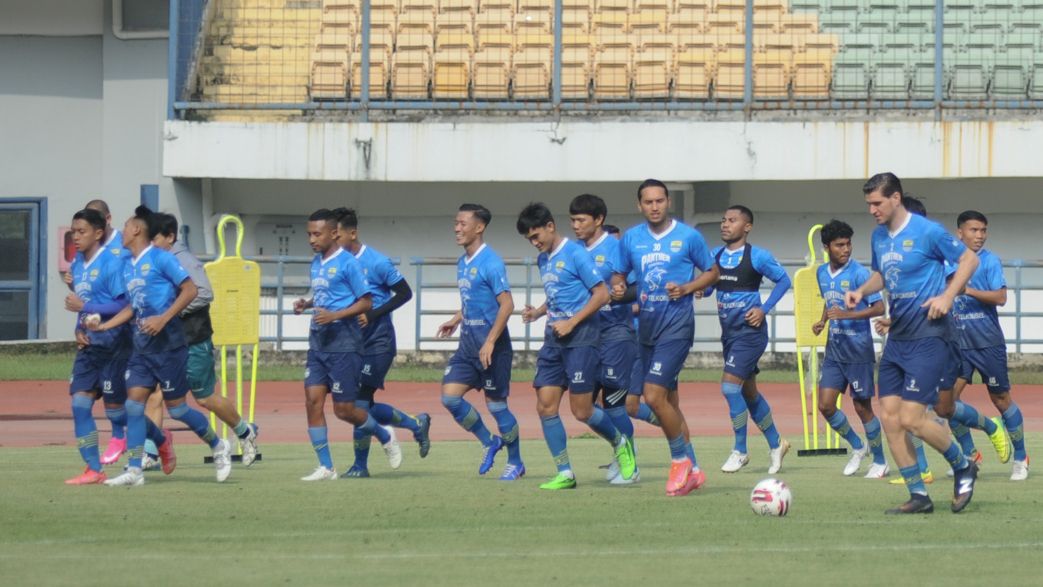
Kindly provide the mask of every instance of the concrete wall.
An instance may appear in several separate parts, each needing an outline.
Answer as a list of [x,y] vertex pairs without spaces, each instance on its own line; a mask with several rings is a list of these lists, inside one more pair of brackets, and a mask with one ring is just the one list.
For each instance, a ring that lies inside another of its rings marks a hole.
[[105,20],[104,5],[111,4],[111,0],[0,0],[0,35],[69,36],[97,36],[102,34],[102,30],[110,21]]

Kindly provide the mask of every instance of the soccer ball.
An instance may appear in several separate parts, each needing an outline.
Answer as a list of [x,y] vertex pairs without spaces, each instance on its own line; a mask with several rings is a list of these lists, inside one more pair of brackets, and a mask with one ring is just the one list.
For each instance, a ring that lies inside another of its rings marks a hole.
[[771,515],[776,516],[785,516],[790,510],[792,499],[791,491],[783,481],[773,478],[769,478],[761,481],[755,486],[750,496],[750,505],[754,512],[763,516]]

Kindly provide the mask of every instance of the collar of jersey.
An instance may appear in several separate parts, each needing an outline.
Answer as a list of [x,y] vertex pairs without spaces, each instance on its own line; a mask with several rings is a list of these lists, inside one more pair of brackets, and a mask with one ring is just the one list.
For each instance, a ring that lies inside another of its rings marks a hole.
[[332,260],[341,254],[345,250],[338,245],[335,252],[328,257],[321,259],[319,263],[323,265]]
[[363,254],[367,248],[367,246],[368,245],[362,244],[358,252],[354,256],[356,259],[360,259]]
[[132,259],[132,263],[135,267],[139,260],[154,247],[150,243],[138,256]]
[[646,223],[646,229],[649,234],[656,240],[660,240],[669,234],[677,225],[676,219],[671,219],[671,223],[668,229],[662,233],[658,235],[652,231],[651,227]]
[[592,244],[587,246],[586,249],[589,251],[591,251],[602,243],[606,238],[610,236],[608,232],[603,232],[602,236],[598,240]]
[[907,216],[905,220],[901,226],[894,232],[888,231],[889,237],[893,239],[899,234],[908,226],[912,219],[913,213],[907,211]]
[[99,247],[94,256],[91,257],[90,260],[85,260],[84,269],[88,269],[91,265],[99,256],[105,249],[105,244]]
[[469,257],[465,256],[464,258],[465,264],[470,264],[486,247],[486,243],[482,242],[484,243],[478,248],[473,255]]
[[564,248],[569,239],[566,237],[564,237],[558,247],[548,254],[548,260],[552,258]]
[[849,261],[835,272],[831,269],[827,262],[827,271],[830,277],[834,279],[847,269],[851,262],[850,258]]
[[115,239],[116,237],[119,233],[119,231],[115,230],[114,229],[112,233],[110,236],[107,240],[102,246],[102,247],[106,247],[110,245]]

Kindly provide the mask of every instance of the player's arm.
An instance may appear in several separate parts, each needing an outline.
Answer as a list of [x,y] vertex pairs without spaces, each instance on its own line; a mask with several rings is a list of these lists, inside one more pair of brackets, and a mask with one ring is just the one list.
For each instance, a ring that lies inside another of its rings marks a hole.
[[761,249],[752,249],[751,255],[757,254],[761,259],[754,258],[754,268],[775,283],[775,285],[768,298],[760,307],[751,308],[745,315],[746,322],[755,327],[760,327],[764,320],[766,315],[773,311],[777,304],[791,287],[791,281],[784,269],[770,254],[765,251],[761,255]]
[[828,319],[828,304],[824,304],[822,314],[819,321],[813,324],[812,325],[812,331],[815,336],[819,335],[825,327],[825,325]]
[[884,315],[884,305],[881,300],[877,300],[865,308],[860,310],[845,310],[838,307],[831,308],[826,313],[829,320],[858,320],[875,318]]
[[988,290],[981,290],[967,286],[965,290],[966,294],[976,299],[981,303],[994,306],[1004,306],[1007,301],[1007,290],[1003,275],[1003,269],[999,262],[996,261],[981,269],[986,272]]
[[562,337],[568,336],[578,325],[595,314],[603,306],[609,302],[610,298],[608,293],[608,289],[603,282],[599,282],[590,289],[591,296],[583,307],[571,317],[565,320],[554,322],[551,326],[557,336]]
[[293,309],[295,314],[300,314],[304,312],[304,311],[313,307],[313,298],[300,298],[295,301],[293,305]]
[[483,369],[487,369],[491,364],[496,341],[498,340],[506,328],[507,323],[514,310],[514,304],[512,294],[508,291],[502,291],[497,296],[498,309],[496,317],[487,337],[479,351],[479,359],[482,365]]
[[714,263],[709,269],[700,273],[696,278],[689,282],[680,285],[672,284],[667,284],[666,288],[670,298],[675,300],[690,294],[707,289],[716,284],[720,276],[720,268]]
[[611,289],[610,294],[613,301],[622,302],[628,288],[626,281],[626,274],[622,273],[613,273],[610,279],[610,283],[609,285]]
[[531,323],[546,315],[548,310],[547,303],[545,302],[538,307],[534,307],[528,304],[523,308],[522,315],[523,323]]
[[966,286],[979,264],[979,259],[976,253],[969,249],[965,249],[959,258],[956,270],[941,295],[933,297],[921,306],[928,309],[928,318],[933,320],[940,318],[949,313],[952,307],[955,298]]
[[450,319],[441,325],[440,325],[436,336],[439,338],[447,338],[453,334],[463,319],[462,315],[462,311],[457,311]]
[[195,299],[198,294],[198,289],[190,277],[187,277],[179,283],[179,292],[177,297],[171,305],[161,314],[147,318],[143,320],[140,328],[142,332],[154,337],[176,316],[180,315],[183,310]]
[[883,291],[884,285],[883,277],[879,271],[874,270],[863,284],[856,289],[845,292],[845,304],[848,309],[853,309],[861,302],[864,297]]
[[131,321],[133,317],[133,308],[129,305],[127,305],[110,319],[94,327],[89,329],[93,331],[101,331],[110,330],[118,327]]
[[352,304],[342,310],[334,311],[329,311],[322,308],[316,309],[314,319],[315,323],[321,325],[356,316],[369,311],[372,307],[372,298],[370,293],[366,292]]
[[413,293],[407,281],[403,279],[389,286],[393,295],[387,302],[378,308],[373,309],[360,316],[360,324],[363,320],[367,323],[373,322],[390,313],[398,309],[412,299]]

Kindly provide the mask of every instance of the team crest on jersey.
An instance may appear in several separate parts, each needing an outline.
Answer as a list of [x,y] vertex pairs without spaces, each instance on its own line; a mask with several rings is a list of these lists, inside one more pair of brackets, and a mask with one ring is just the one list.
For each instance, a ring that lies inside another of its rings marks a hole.
[[850,285],[850,281],[846,280],[842,280],[840,283],[841,287],[842,290],[846,290],[850,289],[851,283]]
[[93,280],[97,278],[99,274],[99,270],[95,268],[90,271],[90,278]]
[[113,248],[109,250],[113,255],[118,256],[122,255],[121,254],[121,249],[117,248]]
[[329,267],[327,271],[327,276],[331,278],[334,277],[337,273],[337,268],[335,267]]
[[555,269],[559,271],[565,268],[565,262],[562,260],[560,260],[555,263]]
[[473,278],[477,276],[477,267],[471,267],[469,272],[472,279]]
[[679,252],[681,248],[683,242],[679,240],[675,240],[670,242],[670,250],[675,253]]
[[605,262],[605,256],[603,255],[596,255],[595,258],[595,263],[600,266],[604,264]]
[[150,271],[151,267],[151,265],[147,263],[146,263],[141,266],[140,271],[141,275],[143,276],[147,276]]
[[912,250],[914,243],[914,241],[910,239],[907,239],[902,242],[902,247],[904,251],[908,252]]

